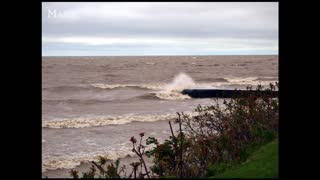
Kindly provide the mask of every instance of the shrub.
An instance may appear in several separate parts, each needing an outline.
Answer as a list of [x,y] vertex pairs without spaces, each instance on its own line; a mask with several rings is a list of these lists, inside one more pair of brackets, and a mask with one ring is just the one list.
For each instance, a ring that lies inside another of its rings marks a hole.
[[[223,106],[219,105],[216,98],[216,104],[209,106],[203,106],[199,105],[195,110],[196,114],[192,116],[184,113],[178,113],[178,119],[174,122],[179,123],[179,129],[177,137],[174,135],[170,121],[169,123],[172,135],[163,144],[159,144],[157,140],[153,137],[147,138],[147,144],[155,144],[156,146],[146,154],[154,157],[154,164],[151,169],[153,173],[163,176],[190,177],[201,177],[206,175],[209,163],[213,170],[209,173],[214,173],[221,172],[227,164],[244,161],[253,149],[272,140],[277,137],[278,129],[278,116],[279,112],[278,105],[278,99],[271,97],[272,93],[258,94],[263,90],[263,86],[258,86],[255,94],[243,97],[241,94],[236,97],[228,100],[224,100]],[[274,91],[276,87],[270,83],[270,88],[265,90],[270,92]],[[248,90],[252,89],[249,86]]]

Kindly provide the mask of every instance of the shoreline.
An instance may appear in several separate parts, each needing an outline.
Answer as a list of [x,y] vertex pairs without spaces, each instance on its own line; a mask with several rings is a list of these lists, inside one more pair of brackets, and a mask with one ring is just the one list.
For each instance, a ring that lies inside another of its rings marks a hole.
[[[121,134],[118,133],[122,132],[125,134],[121,135],[123,142],[126,142],[130,144],[129,146],[120,146],[125,148],[125,153],[117,157],[112,156],[112,152],[117,153],[119,151],[115,150],[108,152],[104,152],[101,154],[94,155],[95,157],[99,155],[105,156],[106,155],[115,161],[116,158],[120,158],[120,165],[124,164],[121,161],[126,162],[131,161],[125,164],[130,164],[133,160],[138,160],[135,154],[131,152],[132,146],[129,139],[132,135],[137,137],[140,132],[145,132],[145,137],[143,141],[144,143],[147,137],[157,137],[160,142],[161,142],[165,139],[169,138],[170,134],[169,123],[168,125],[169,120],[162,120],[157,121],[149,122],[145,122],[135,121],[131,123],[121,125],[122,127],[126,126],[124,132],[122,128],[118,128],[119,125],[115,125],[96,127],[85,128],[73,129],[47,129],[47,131],[51,131],[53,133],[59,132],[60,134],[65,136],[72,137],[72,131],[79,131],[81,132],[90,130],[91,131],[101,135],[102,139],[105,139],[105,137],[111,138],[115,138],[114,136],[110,136],[110,134],[116,134],[117,137]],[[70,177],[69,172],[72,168],[80,171],[79,175],[83,175],[82,174],[83,169],[89,170],[91,165],[88,160],[82,160],[77,163],[77,165],[73,167],[58,167],[55,169],[50,169],[49,167],[56,168],[53,166],[48,166],[47,170],[43,165],[42,177],[49,176],[47,177],[66,177]],[[93,157],[89,159],[95,159],[96,162],[98,160]],[[174,126],[174,128],[176,131],[178,127]],[[104,147],[108,147],[107,143]],[[44,162],[42,158],[42,166]],[[171,119],[172,122],[175,119]],[[60,176],[59,173],[63,174]],[[113,161],[108,161],[109,163]],[[50,139],[47,141],[50,142]]]
[[[80,177],[82,177],[82,173],[89,171],[91,166],[93,165],[92,163],[88,161],[89,162],[83,162],[73,168],[61,168],[53,170],[47,170],[43,172],[42,173],[42,178],[72,178],[72,176],[70,174],[70,170],[75,169],[73,170],[77,170]],[[124,165],[126,166],[125,171],[127,177],[132,171],[132,167],[131,169],[130,163],[139,161],[139,157],[135,155],[133,156],[129,156],[122,158],[120,158],[120,163],[119,168],[123,166]],[[153,165],[152,158],[148,158],[145,154],[143,157],[145,161],[148,168],[148,169]],[[115,160],[108,160],[106,163],[105,167],[113,162],[114,164]],[[97,170],[96,175],[99,175],[99,170]]]

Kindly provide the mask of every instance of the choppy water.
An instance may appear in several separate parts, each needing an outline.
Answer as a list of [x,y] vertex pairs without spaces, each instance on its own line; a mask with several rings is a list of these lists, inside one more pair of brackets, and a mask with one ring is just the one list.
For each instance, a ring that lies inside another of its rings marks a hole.
[[147,57],[42,57],[42,152],[43,170],[50,169],[74,167],[82,161],[91,160],[98,155],[108,154],[110,158],[116,158],[130,154],[130,137],[144,131],[147,136],[155,136],[161,139],[167,138],[170,132],[168,128],[167,120],[174,119],[177,111],[191,112],[199,104],[206,105],[214,103],[209,99],[193,99],[179,92],[185,88],[244,88],[249,85],[254,86],[258,84],[267,85],[271,82],[278,82],[278,56],[151,56]]

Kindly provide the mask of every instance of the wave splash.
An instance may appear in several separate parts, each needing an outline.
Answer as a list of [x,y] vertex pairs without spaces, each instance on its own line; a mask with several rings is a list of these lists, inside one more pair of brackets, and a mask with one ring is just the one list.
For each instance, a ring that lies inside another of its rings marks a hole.
[[196,84],[192,78],[186,74],[181,72],[182,73],[180,73],[174,77],[173,81],[165,87],[165,90],[168,91],[173,91],[180,92],[185,89],[194,87]]
[[156,93],[156,96],[161,99],[172,100],[180,100],[191,99],[191,97],[190,96],[181,94],[182,90],[194,87],[196,84],[192,78],[186,74],[181,72],[177,75],[176,75],[171,83],[165,86],[163,90]]

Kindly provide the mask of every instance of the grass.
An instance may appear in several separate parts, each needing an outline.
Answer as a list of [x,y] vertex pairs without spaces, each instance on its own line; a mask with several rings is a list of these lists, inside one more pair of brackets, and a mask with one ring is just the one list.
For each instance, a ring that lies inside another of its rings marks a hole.
[[248,159],[247,161],[242,164],[232,168],[220,174],[213,176],[209,177],[212,178],[277,178],[278,176],[278,142],[279,141],[275,140],[263,146],[258,150],[253,153]]

